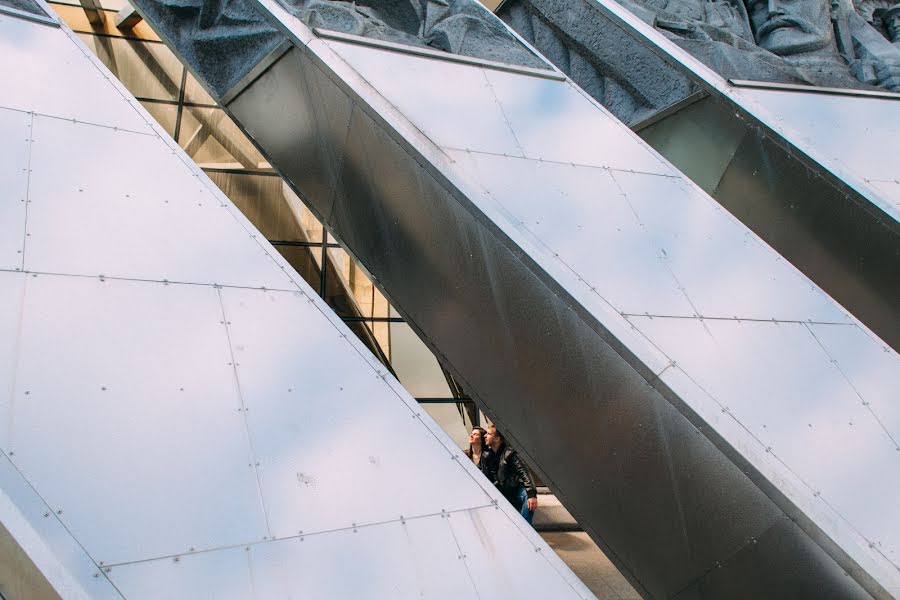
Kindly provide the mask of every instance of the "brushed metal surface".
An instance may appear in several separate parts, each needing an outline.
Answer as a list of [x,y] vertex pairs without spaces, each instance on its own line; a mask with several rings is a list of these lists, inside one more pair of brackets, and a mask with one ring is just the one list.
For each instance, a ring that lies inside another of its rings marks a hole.
[[[73,32],[21,21],[11,25],[0,25],[0,55],[18,53],[20,41],[45,36],[46,54],[27,44],[34,82],[24,89],[0,88],[0,106],[39,106],[35,136],[25,135],[21,113],[0,107],[0,154],[17,167],[29,155],[26,272],[0,269],[0,516],[19,525],[9,531],[28,556],[45,558],[35,562],[65,598],[330,597],[479,597],[478,585],[471,580],[445,515],[487,507],[522,526],[493,534],[503,548],[525,546],[516,574],[528,588],[555,587],[562,599],[593,597],[491,486],[414,400],[158,125],[139,133],[103,123],[104,98],[123,91],[102,66],[90,59],[68,108],[55,79],[66,53],[88,55]],[[25,233],[24,212],[4,207],[2,227]],[[470,559],[507,568],[499,556],[474,548]],[[142,123],[153,121],[132,97],[124,103]],[[316,534],[320,546],[308,549],[301,530]],[[14,190],[22,177],[7,170],[2,175]],[[87,122],[70,118],[72,108],[85,108]],[[55,91],[58,108],[35,91]],[[32,34],[31,28],[42,28],[57,37]],[[78,104],[96,92],[97,105]]]
[[[161,138],[36,115],[31,148],[27,238],[25,265],[26,270],[161,281],[202,283],[274,289],[296,289],[296,285],[260,243],[256,232],[234,216],[234,208],[222,202],[208,183],[189,170]],[[154,164],[152,169],[139,169],[142,164]],[[72,222],[83,224],[72,228]]]
[[[227,108],[273,163],[374,276],[385,293],[506,433],[571,511],[647,597],[668,597],[696,587],[704,597],[716,597],[718,587],[699,585],[721,566],[724,577],[751,580],[797,597],[813,597],[809,582],[819,580],[827,597],[888,598],[898,589],[897,566],[855,527],[885,508],[864,499],[840,513],[828,501],[841,496],[840,480],[830,481],[811,451],[786,444],[773,453],[753,433],[763,417],[780,421],[779,439],[802,438],[816,413],[815,384],[843,382],[806,329],[808,323],[858,325],[844,310],[570,83],[499,72],[484,73],[502,113],[489,125],[468,123],[465,110],[440,99],[482,93],[481,81],[457,70],[481,68],[317,38],[275,2],[258,0],[259,9],[297,46],[243,91]],[[712,361],[677,362],[676,355],[692,356],[689,337],[656,338],[634,321],[660,318],[704,330],[710,322],[726,333],[738,323],[751,337],[722,333],[725,347],[715,358],[728,359],[731,386],[709,392],[698,382],[719,376]],[[887,435],[868,439],[875,418],[867,419],[864,432],[841,429],[861,451],[851,459],[893,466]],[[483,128],[514,133],[521,157],[492,151]],[[755,411],[750,393],[774,388],[786,402],[770,400]],[[853,412],[845,384],[828,400]],[[826,426],[812,433],[818,450],[829,439]],[[314,152],[286,142],[292,138],[321,144]],[[746,409],[738,417],[721,408],[740,401]],[[803,477],[832,485],[825,491],[811,489]],[[296,132],[290,120],[272,119],[272,114],[298,114]],[[588,186],[563,183],[562,168]],[[869,336],[866,349],[884,351],[883,343]],[[861,471],[869,486],[882,486],[872,472]],[[419,90],[404,75],[408,72],[425,79]],[[762,540],[763,561],[748,549]],[[765,380],[766,367],[777,367],[777,379]],[[594,265],[600,261],[620,261],[625,268]],[[878,379],[876,389],[886,394],[890,381]],[[455,148],[457,139],[473,139],[470,147]],[[896,353],[888,349],[888,364],[899,365]],[[469,80],[478,90],[457,90]],[[664,298],[644,299],[661,289]]]
[[[565,20],[549,5],[546,17],[561,29],[554,34],[568,38],[575,46],[555,59],[559,62],[584,43],[591,47],[592,60],[604,74],[613,74],[625,86],[648,78],[657,85],[675,70],[711,96],[700,104],[668,115],[640,134],[650,143],[794,265],[895,349],[900,348],[900,277],[900,191],[895,152],[883,150],[895,147],[900,133],[900,95],[743,81],[730,82],[613,0],[585,0],[568,4]],[[527,11],[541,11],[541,3],[525,6],[510,0],[499,11],[514,26],[533,37]],[[584,79],[585,89],[604,102],[607,86],[593,87]],[[660,89],[669,93],[675,88],[659,85]],[[633,53],[646,59],[635,63]]]

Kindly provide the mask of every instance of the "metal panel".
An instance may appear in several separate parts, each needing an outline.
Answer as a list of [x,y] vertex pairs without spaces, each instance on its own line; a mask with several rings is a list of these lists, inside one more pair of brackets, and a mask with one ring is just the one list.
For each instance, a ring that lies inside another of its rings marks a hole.
[[[495,506],[448,515],[448,519],[471,577],[479,591],[479,597],[506,598],[585,598],[590,595],[582,583],[573,578],[568,581],[556,575],[560,560],[553,554],[545,554],[548,548],[533,542],[537,536],[532,530],[526,534],[519,528],[528,527],[524,521],[515,517],[519,522],[515,523]],[[499,559],[492,564],[484,560],[484,556],[493,556]],[[532,566],[528,571],[521,570],[520,565],[527,562]],[[518,543],[503,543],[518,538]],[[533,560],[535,553],[540,559]]]
[[114,566],[107,575],[121,592],[124,598],[149,600],[166,597],[175,600],[188,600],[200,598],[213,598],[224,600],[241,600],[260,597],[255,594],[255,582],[250,566],[250,556],[253,546],[242,546],[237,547]]
[[[0,458],[0,517],[17,543],[41,572],[61,598],[95,599],[100,600],[117,599],[122,597],[107,579],[102,568],[93,561],[66,528],[60,519],[35,491],[16,469],[5,452]],[[28,593],[39,593],[38,589],[27,589]]]
[[[419,418],[420,408],[405,405],[353,347],[345,343],[346,331],[326,321],[309,297],[296,293],[227,289],[221,291],[251,438],[257,456],[261,489],[273,535],[279,537],[368,524],[488,504],[492,499],[471,476],[456,461],[456,453],[441,447]],[[278,369],[279,357],[287,356],[303,371]],[[398,495],[395,487],[384,482],[414,481]],[[445,463],[447,467],[435,470],[434,465]]]
[[[318,600],[328,598],[454,599],[479,597],[467,573],[451,531],[443,515],[427,517],[271,542],[183,557],[176,563],[170,559],[117,567],[109,575],[128,598],[190,598],[207,597],[240,599],[249,597],[270,598],[301,597]],[[206,582],[206,587],[199,587],[196,582]]]
[[[643,120],[656,123],[642,135],[737,217],[895,349],[900,348],[900,327],[896,308],[900,303],[900,285],[896,274],[900,265],[900,194],[894,157],[886,148],[894,148],[900,129],[900,94],[725,79],[716,69],[746,78],[753,76],[767,77],[767,64],[742,60],[742,49],[729,58],[730,45],[690,38],[692,34],[664,32],[666,18],[654,22],[659,6],[647,2],[627,3],[643,13],[639,17],[614,0],[585,0],[565,3],[554,0],[510,0],[501,4],[500,15],[543,49],[589,93],[636,127],[633,102],[622,102],[623,95],[641,103],[649,80],[651,90],[668,98],[668,108],[657,104],[655,114]],[[710,97],[684,110],[690,88],[670,84],[673,74]],[[713,17],[708,21],[692,8],[683,13],[689,27],[718,28]],[[850,73],[841,60],[835,66]],[[720,9],[710,7],[707,17]],[[827,69],[812,77],[830,74]]]
[[14,396],[3,400],[2,442],[18,468],[95,561],[111,564],[256,541],[268,535],[249,447],[218,296],[215,288],[40,275],[28,276]]
[[147,123],[115,86],[103,85],[107,80],[90,57],[72,43],[59,29],[44,27],[37,27],[32,23],[0,15],[0,38],[8,41],[3,46],[3,59],[0,63],[0,80],[5,83],[0,107],[9,108],[146,133],[151,131]]
[[886,99],[803,92],[737,88],[730,91],[731,98],[824,167],[853,187],[894,221],[894,232],[900,231],[900,195],[884,193],[891,190],[876,190],[866,184],[874,180],[893,180],[897,178],[898,163],[896,154],[885,150],[895,147],[900,136],[900,99]]
[[[608,170],[581,166],[456,151],[449,154],[461,170],[477,178],[485,191],[507,211],[512,222],[517,223],[545,249],[542,257],[534,256],[546,263],[558,258],[620,312],[694,316],[695,312],[667,267],[659,246],[649,237],[615,178]],[[584,253],[583,236],[591,224],[603,223],[602,231],[595,231],[590,253]],[[533,193],[548,181],[554,182],[552,188],[541,194]]]
[[[13,396],[15,385],[15,378],[17,359],[24,287],[24,274],[5,272],[0,271],[0,385],[0,402],[8,402]],[[0,445],[0,449],[6,450],[4,446]]]
[[638,216],[646,234],[658,245],[666,263],[683,288],[699,316],[710,317],[796,321],[849,322],[850,317],[819,289],[776,254],[768,249],[757,237],[696,188],[679,179],[655,177],[613,171],[613,176]]
[[17,270],[22,268],[28,177],[28,167],[31,131],[31,115],[21,112],[0,109],[0,138],[8,141],[0,147],[0,269]]
[[[255,576],[257,556],[261,565],[272,565],[260,586],[260,598],[284,597],[291,589],[302,589],[304,598],[393,598],[408,600],[423,598],[437,598],[451,600],[457,598],[475,599],[482,596],[469,578],[456,543],[443,515],[438,515],[328,533],[277,544],[261,545],[253,551]],[[517,540],[505,539],[512,546]]]
[[[510,156],[479,162],[486,153],[449,152],[433,140],[455,114],[424,110],[436,92],[393,81],[416,61],[430,61],[429,81],[442,81],[444,62],[401,54],[383,59],[384,49],[353,50],[352,66],[338,55],[346,50],[337,42],[317,40],[276,2],[260,0],[255,4],[299,46],[300,73],[289,74],[285,58],[245,88],[230,109],[272,161],[327,219],[330,227],[364,263],[403,314],[505,432],[591,534],[647,597],[670,597],[707,579],[711,571],[737,553],[752,559],[734,562],[734,578],[759,582],[762,597],[774,581],[787,582],[779,593],[810,596],[809,582],[820,577],[828,597],[888,597],[900,588],[895,566],[860,536],[825,500],[760,445],[751,433],[710,411],[710,395],[683,375],[665,346],[647,339],[593,289],[580,272],[605,259],[638,265],[630,278],[626,267],[610,287],[619,297],[640,299],[642,290],[670,290],[673,273],[694,312],[685,315],[684,302],[656,301],[662,310],[677,305],[688,323],[703,325],[692,314],[712,315],[726,324],[734,318],[790,321],[756,327],[793,327],[806,333],[804,340],[759,334],[745,349],[741,336],[728,336],[721,356],[747,358],[727,363],[747,389],[765,390],[763,367],[777,367],[776,391],[800,397],[794,404],[767,404],[769,418],[800,427],[832,423],[817,412],[814,376],[838,386],[829,401],[845,410],[847,386],[805,328],[806,321],[856,323],[822,293],[571,84],[509,73],[485,72],[504,111],[490,130],[511,127],[526,157],[537,159],[534,177],[506,165],[526,162]],[[314,172],[309,189],[286,132],[276,132],[271,149],[266,134],[290,121],[271,121],[266,108],[281,105],[313,117],[331,145],[317,160],[334,161],[335,193],[319,198],[323,177]],[[821,478],[824,467],[809,452],[788,446],[802,477]],[[761,552],[778,557],[778,544],[794,549],[776,562],[753,561],[752,541],[778,529],[790,543],[773,534]],[[634,245],[610,244],[610,256],[597,255],[597,238],[614,236],[626,224]],[[592,184],[613,201],[590,203],[590,197],[563,198]],[[716,363],[701,360],[698,373],[717,382]],[[328,106],[304,104],[332,99],[341,119],[325,116]],[[690,355],[692,337],[674,338],[675,349]],[[375,76],[382,60],[389,60],[397,77]],[[842,586],[831,577],[844,568],[856,583]],[[546,215],[546,227],[536,231],[521,221]],[[598,180],[580,172],[573,162],[597,166]],[[749,398],[728,387],[723,392],[752,408]],[[563,169],[572,169],[576,183],[559,182]],[[445,74],[459,85],[477,80]],[[455,124],[464,133],[472,127],[461,118]],[[438,94],[456,93],[452,86],[440,86]],[[780,527],[789,519],[797,519],[800,527]],[[805,576],[792,581],[789,574],[799,569]],[[779,439],[791,440],[786,425]],[[539,161],[564,163],[545,168]],[[871,485],[877,477],[862,470]]]
[[255,232],[233,218],[231,208],[215,196],[207,185],[159,138],[39,116],[35,120],[31,160],[31,176],[26,269],[34,271],[258,287],[292,289],[296,286],[259,243]]
[[437,145],[446,148],[461,148],[506,155],[523,156],[523,152],[505,118],[487,74],[488,70],[439,60],[420,57],[353,44],[330,41],[327,45],[334,50],[378,90],[391,90],[387,100],[420,128],[423,133]]
[[528,158],[668,175],[674,175],[675,171],[632,134],[628,128],[600,106],[590,101],[586,95],[574,85],[542,79],[492,71],[485,71],[516,137]]
[[[897,359],[853,325],[818,325],[727,320],[707,320],[633,317],[629,319],[669,356],[766,450],[804,482],[825,511],[848,523],[889,560],[895,561],[900,543],[900,517],[894,509],[900,502],[900,450],[883,426],[882,420],[896,419],[896,407],[864,405],[865,401],[811,333],[812,327],[832,343],[841,339],[848,345],[841,352],[850,352],[855,348],[861,357],[886,356],[873,365],[866,396],[885,399],[896,395]],[[887,413],[882,419],[879,409],[883,407]],[[858,491],[868,489],[863,497]]]
[[[0,509],[5,521],[20,513],[17,542],[46,546],[46,559],[38,562],[49,579],[71,582],[62,597],[230,597],[479,597],[441,509],[471,509],[501,502],[501,496],[328,308],[286,265],[250,225],[170,139],[37,115],[31,166],[28,273],[0,272]],[[119,89],[106,79],[82,82],[84,95]],[[3,156],[17,154],[25,138],[0,136]],[[545,561],[530,554],[517,564],[526,573]],[[340,525],[348,528],[299,540],[299,528],[320,532]],[[54,31],[74,49],[82,50],[65,28]],[[562,567],[542,576],[567,579],[573,575]],[[228,286],[273,286],[293,288],[279,291]],[[0,34],[0,52],[17,40]],[[504,546],[520,543],[517,536],[499,542]],[[1,88],[0,105],[13,93]]]

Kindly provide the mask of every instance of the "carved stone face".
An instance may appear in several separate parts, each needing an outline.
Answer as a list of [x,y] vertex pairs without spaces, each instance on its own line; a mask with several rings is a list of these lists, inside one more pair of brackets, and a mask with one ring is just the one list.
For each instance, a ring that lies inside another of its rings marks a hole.
[[885,28],[888,35],[888,39],[894,42],[900,42],[900,3],[890,10],[882,17]]
[[829,6],[825,0],[745,0],[754,35],[758,46],[777,55],[784,56],[809,52],[821,49],[828,45],[833,37]]

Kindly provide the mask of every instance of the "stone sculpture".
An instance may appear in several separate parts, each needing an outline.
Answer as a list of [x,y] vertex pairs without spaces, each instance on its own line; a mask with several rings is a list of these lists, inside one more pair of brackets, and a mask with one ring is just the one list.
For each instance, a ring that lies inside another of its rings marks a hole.
[[445,52],[535,68],[548,68],[546,64],[523,45],[488,11],[473,0],[357,0],[353,2],[334,0],[278,0],[287,8],[311,27],[351,34],[386,41],[440,50]]
[[[900,52],[846,0],[621,0],[622,4],[727,78],[803,83],[837,87],[879,87],[900,92]],[[897,11],[884,11],[895,30]]]

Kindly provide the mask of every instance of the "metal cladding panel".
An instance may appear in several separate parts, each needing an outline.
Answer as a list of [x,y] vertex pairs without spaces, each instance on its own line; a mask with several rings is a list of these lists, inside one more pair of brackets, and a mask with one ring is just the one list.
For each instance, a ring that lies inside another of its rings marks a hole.
[[[565,494],[566,502],[625,570],[635,575],[654,597],[682,588],[783,518],[754,484],[616,354],[575,312],[548,294],[547,284],[511,255],[490,230],[478,223],[420,164],[410,169],[408,153],[358,107],[353,113],[340,156],[340,180],[329,223],[366,262],[395,298],[416,299],[403,309],[433,339],[440,340],[440,351],[505,424],[514,423],[519,448],[537,460],[543,478]],[[481,169],[467,168],[465,176],[482,176],[485,187],[491,173],[522,185],[510,187],[514,206],[542,206],[538,198],[548,198],[547,206],[567,207],[607,236],[623,225],[611,215],[635,217],[618,188],[597,195],[611,205],[564,202],[562,194],[575,188],[559,180],[560,168],[581,174],[577,182],[609,185],[610,171],[449,150],[459,170],[477,163]],[[530,241],[531,257],[576,278],[496,197],[471,195],[494,220]],[[658,373],[668,364],[626,322],[619,326],[611,316],[605,322]],[[596,314],[618,314],[582,280],[580,300]],[[586,430],[603,432],[600,446],[558,441],[579,439]],[[236,116],[250,118],[253,90],[242,94]],[[560,196],[541,196],[550,173]],[[627,251],[646,246],[639,228],[632,228],[635,238]],[[623,274],[609,290],[636,285]],[[480,338],[477,353],[469,345],[476,331],[492,332]],[[532,167],[506,173],[503,161]],[[497,377],[498,372],[515,372],[515,378]],[[685,515],[684,505],[698,509]],[[672,276],[662,268],[659,279]],[[643,253],[649,266],[653,253]],[[317,68],[305,65],[307,76]],[[546,436],[550,423],[555,435]],[[652,563],[654,576],[645,574]]]
[[[689,324],[754,322],[753,339],[727,335],[721,357],[750,354],[727,364],[748,390],[730,387],[714,392],[754,407],[746,390],[765,391],[763,367],[777,367],[776,392],[798,397],[796,402],[766,403],[767,416],[783,424],[777,434],[789,440],[792,427],[837,426],[816,411],[817,377],[838,386],[842,382],[813,339],[769,334],[769,327],[805,328],[811,322],[856,327],[851,317],[570,83],[319,38],[273,1],[258,0],[258,6],[297,46],[254,80],[245,81],[228,109],[373,275],[399,309],[496,420],[583,525],[647,597],[669,597],[690,589],[712,598],[721,587],[701,585],[720,564],[735,580],[756,581],[759,598],[769,586],[784,585],[777,593],[814,598],[811,582],[821,580],[827,597],[891,597],[900,587],[896,566],[853,526],[866,520],[837,512],[823,497],[839,491],[811,489],[802,478],[821,479],[826,467],[810,452],[792,445],[787,460],[770,453],[695,381],[720,377],[710,360],[682,370],[674,354],[691,352],[692,337],[675,338],[670,349],[629,321],[629,304],[650,321],[649,307]],[[298,111],[302,140],[313,130],[327,149],[308,153],[317,162],[309,180],[295,156],[305,150],[288,145],[290,121],[275,123],[268,111],[280,105]],[[447,97],[484,94],[480,78],[458,74],[462,67],[487,79],[502,114],[486,109],[494,123],[467,122],[467,111],[446,102]],[[524,157],[482,150],[484,130],[513,133]],[[828,400],[848,411],[845,385]],[[429,84],[417,88],[404,74],[420,72]],[[633,265],[630,270],[593,264],[605,260]],[[863,468],[860,476],[877,484],[877,475]],[[861,499],[874,513],[886,509]],[[812,445],[805,430],[794,434]],[[336,179],[328,190],[323,173]],[[456,149],[457,139],[475,140]],[[476,90],[457,89],[470,81]]]
[[33,271],[242,286],[290,289],[297,287],[255,238],[258,234],[234,217],[231,205],[222,202],[207,181],[191,171],[167,143],[160,138],[36,115],[31,157],[25,269]]
[[835,175],[844,180],[881,210],[893,221],[892,230],[897,234],[900,229],[900,194],[897,189],[877,187],[877,182],[896,182],[898,178],[898,161],[896,153],[889,150],[896,147],[900,138],[900,99],[871,98],[830,94],[759,89],[732,88],[729,95],[732,99]]
[[[507,155],[523,156],[523,152],[510,125],[505,120],[504,113],[490,80],[484,71],[463,64],[447,63],[435,70],[433,59],[410,60],[411,57],[385,50],[381,51],[358,45],[328,40],[328,44],[379,90],[390,90],[392,104],[421,129],[426,136],[441,147],[460,148]],[[435,119],[434,115],[443,115],[443,119]],[[460,127],[460,123],[466,123],[466,127]]]
[[0,79],[3,83],[2,107],[150,134],[151,129],[146,120],[115,85],[104,85],[108,73],[98,68],[95,58],[80,46],[74,45],[54,27],[39,25],[0,13],[0,38],[6,40],[0,65]]
[[[28,556],[62,598],[107,600],[123,598],[106,577],[102,568],[98,566],[72,536],[58,515],[44,501],[16,468],[4,450],[0,459],[0,515],[4,526],[12,533],[18,521],[24,521],[23,526],[30,529],[30,535],[13,534],[19,544],[28,545]],[[32,536],[37,539],[23,540]]]
[[0,148],[0,269],[16,270],[21,269],[22,265],[28,181],[29,141],[31,134],[31,115],[21,112],[0,109],[0,138],[9,141]]
[[[714,399],[726,418],[731,419],[748,432],[758,453],[771,454],[812,493],[813,502],[851,526],[846,542],[866,545],[895,565],[900,534],[897,506],[900,501],[900,448],[887,428],[896,424],[896,409],[887,398],[896,398],[897,358],[855,325],[832,325],[774,322],[629,317],[630,321],[675,362],[695,383]],[[832,345],[839,339],[846,343],[841,353],[856,351],[859,358],[842,369],[839,360],[830,356],[818,335]],[[858,360],[870,367],[865,397],[856,390],[852,379],[860,379]]]
[[[584,595],[583,586],[567,583],[563,577],[557,576],[566,570],[558,557],[543,544],[537,534],[522,521],[511,519],[496,506],[448,515],[448,520],[470,576],[479,592],[479,597],[508,598],[572,598]],[[527,539],[513,546],[504,545],[501,539]],[[520,565],[528,562],[533,570],[524,573]],[[485,556],[497,557],[495,563],[484,560]]]
[[[510,220],[543,247],[543,261],[560,260],[575,272],[585,283],[620,312],[693,316],[695,311],[665,263],[661,248],[645,235],[644,228],[611,170],[527,159],[519,159],[472,152],[448,151],[460,170],[476,178],[489,196],[508,212]],[[591,254],[583,253],[581,243],[587,227],[599,222],[604,224],[602,232],[596,230]],[[554,181],[554,186],[545,193],[534,193],[545,181]],[[602,260],[601,257],[623,257],[619,260]]]
[[871,344],[871,335],[857,327],[850,328],[816,324],[810,324],[809,329],[864,403],[877,417],[888,435],[900,446],[900,404],[896,400],[896,393],[900,388],[900,370],[896,369],[893,354],[887,347],[879,348],[877,344]]
[[634,141],[627,128],[604,110],[589,102],[579,89],[554,80],[448,63],[438,63],[432,59],[329,40],[328,45],[382,94],[384,98],[438,146],[606,168],[622,168],[662,174],[673,174],[672,168]]
[[665,263],[682,286],[698,316],[789,321],[850,322],[851,318],[844,310],[714,201],[684,180],[644,176],[640,174],[613,172],[613,176],[633,208],[647,236],[657,245]]
[[[156,598],[161,594],[174,599],[207,597],[240,599],[252,596],[263,598],[293,597],[299,590],[301,597],[316,600],[332,598],[452,599],[485,598],[485,590],[494,591],[476,571],[482,565],[513,575],[514,579],[499,597],[526,597],[551,581],[562,582],[553,589],[555,598],[586,598],[591,596],[578,581],[568,582],[540,556],[525,555],[523,560],[512,563],[510,557],[523,558],[514,549],[535,554],[527,536],[514,529],[493,530],[497,540],[504,540],[501,551],[490,543],[467,544],[460,538],[456,524],[481,511],[463,511],[318,534],[184,557],[178,562],[161,560],[115,568],[109,576],[128,598]],[[196,586],[196,581],[211,581],[211,586],[203,588]],[[525,589],[523,596],[514,596],[509,591]],[[532,565],[531,569],[521,569],[523,564]]]
[[[454,463],[457,454],[435,443],[435,436],[422,426],[418,406],[406,406],[399,395],[380,381],[387,374],[375,372],[360,354],[341,342],[348,333],[331,325],[310,298],[301,294],[229,289],[221,291],[235,356],[251,441],[256,452],[261,489],[273,535],[280,537],[394,520],[400,517],[426,514],[490,504],[491,498],[474,478]],[[279,368],[285,356],[304,368],[296,371]],[[448,469],[422,469],[421,465],[447,463]],[[370,377],[347,377],[347,373],[368,372]]]
[[[491,507],[508,519],[521,519],[418,405],[180,149],[155,126],[142,133],[71,118],[72,112],[41,101],[64,97],[50,68],[34,70],[32,88],[0,88],[1,155],[12,164],[1,176],[21,189],[21,159],[30,155],[25,272],[0,271],[0,514],[25,520],[16,539],[27,552],[63,597],[311,597],[364,596],[368,598],[479,597],[446,519],[449,512]],[[47,55],[32,47],[32,65],[85,50],[68,29],[4,19],[0,32],[0,55],[15,52],[22,39],[45,38]],[[578,598],[592,597],[565,567],[549,572],[534,546],[551,551],[532,535],[506,531],[492,533],[505,548],[525,544],[530,554],[517,565],[536,588],[551,576]],[[71,107],[95,93],[100,110],[106,97],[121,91],[101,65],[87,61]],[[4,207],[2,226],[25,235],[25,213]],[[32,103],[51,114],[34,113],[34,136],[25,127],[32,117],[3,107]],[[146,115],[134,98],[124,103],[142,122]],[[501,559],[484,553],[476,559],[499,566]],[[28,98],[25,90],[58,90]],[[320,534],[303,542],[300,530]]]
[[162,283],[32,275],[27,276],[14,393],[3,401],[2,445],[15,454],[10,458],[95,561],[111,564],[255,541],[268,535],[244,423],[217,291],[209,286],[167,286]]

